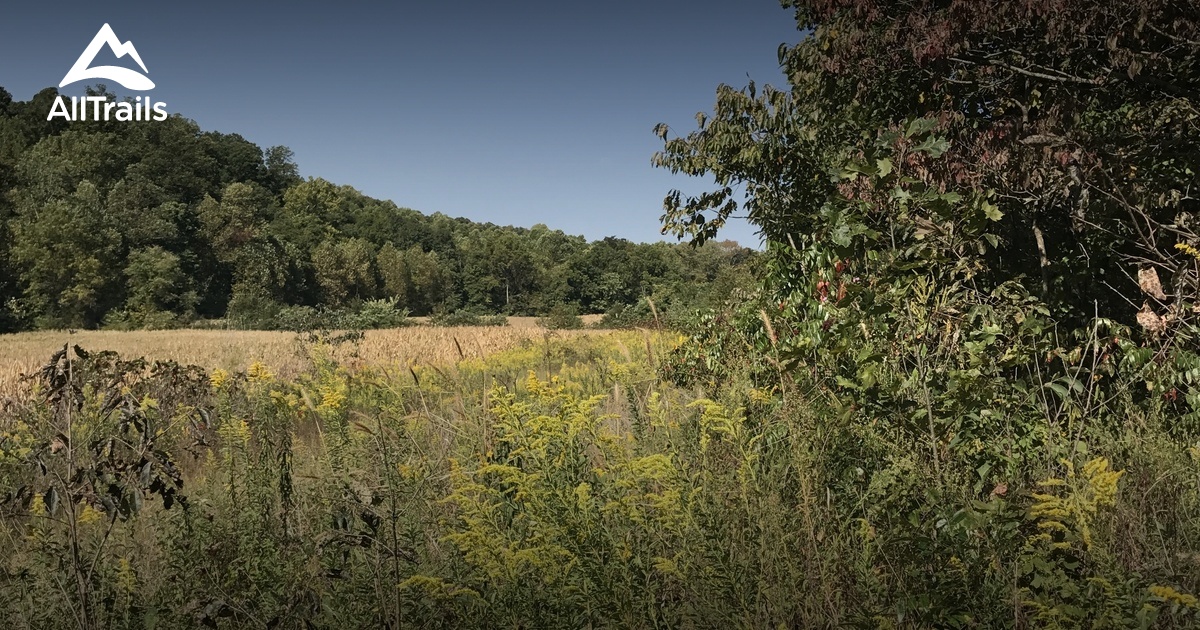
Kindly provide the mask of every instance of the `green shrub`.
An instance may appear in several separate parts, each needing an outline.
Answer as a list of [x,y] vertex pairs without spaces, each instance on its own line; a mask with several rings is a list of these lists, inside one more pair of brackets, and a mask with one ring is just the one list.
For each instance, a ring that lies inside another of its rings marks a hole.
[[547,315],[538,319],[538,323],[542,326],[549,329],[579,329],[584,327],[582,318],[578,315],[578,310],[574,305],[558,304],[551,308]]
[[173,312],[165,311],[142,312],[117,309],[106,314],[103,321],[102,329],[127,331],[136,330],[167,330],[179,328],[188,324],[185,318]]
[[632,305],[618,305],[610,308],[594,326],[595,328],[608,329],[649,328],[657,325],[656,314],[651,310],[647,301],[643,299]]
[[503,315],[485,315],[479,317],[476,325],[488,327],[501,327],[508,326],[508,318]]
[[236,328],[247,330],[274,330],[276,320],[283,306],[274,300],[251,291],[235,291],[227,310],[226,319]]
[[301,332],[320,329],[328,327],[329,319],[325,313],[311,306],[287,306],[280,309],[275,319],[273,328],[280,330]]
[[213,319],[201,318],[191,322],[186,326],[190,329],[201,330],[227,330],[231,328],[230,323],[225,318],[217,318]]
[[366,330],[371,329],[396,328],[411,325],[408,309],[397,309],[397,298],[364,301],[356,310],[346,311],[333,318],[337,328]]
[[507,317],[502,315],[488,316],[465,310],[460,309],[450,313],[436,313],[430,317],[430,324],[444,327],[467,326],[504,326],[508,324]]

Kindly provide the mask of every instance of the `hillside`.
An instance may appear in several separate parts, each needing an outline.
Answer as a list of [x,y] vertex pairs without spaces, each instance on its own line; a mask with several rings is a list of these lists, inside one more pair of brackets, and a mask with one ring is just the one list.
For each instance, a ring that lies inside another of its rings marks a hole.
[[[640,244],[612,237],[592,242],[538,224],[530,228],[501,226],[415,211],[318,178],[302,179],[288,147],[260,148],[239,135],[207,131],[182,116],[142,123],[44,120],[57,91],[46,89],[27,102],[15,101],[0,88],[0,283],[0,331],[40,328],[160,328],[184,325],[198,318],[226,318],[242,328],[272,328],[278,321],[304,319],[319,311],[352,310],[373,299],[418,315],[459,310],[514,315],[544,315],[554,307],[580,312],[619,312],[649,297],[664,310],[704,306],[748,280],[746,265],[754,253],[731,242],[698,248],[664,243]],[[644,301],[636,312],[650,313]]]

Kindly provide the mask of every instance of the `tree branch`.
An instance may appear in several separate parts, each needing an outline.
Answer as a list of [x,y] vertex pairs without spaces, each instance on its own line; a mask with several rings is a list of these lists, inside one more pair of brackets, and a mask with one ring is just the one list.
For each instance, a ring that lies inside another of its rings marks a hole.
[[999,60],[989,60],[982,64],[973,60],[957,57],[948,57],[950,61],[972,65],[989,65],[1003,68],[1024,75],[1045,80],[1063,83],[1071,83],[1095,86],[1099,86],[1104,82],[1104,78],[1088,79],[1063,73],[1055,75],[1019,67]]

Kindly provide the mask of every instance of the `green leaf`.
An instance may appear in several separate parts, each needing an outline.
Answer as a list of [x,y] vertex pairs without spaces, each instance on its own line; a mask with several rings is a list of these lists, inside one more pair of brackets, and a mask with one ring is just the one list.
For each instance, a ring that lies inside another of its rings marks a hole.
[[944,138],[934,136],[927,139],[923,142],[912,149],[915,152],[919,152],[926,153],[934,158],[941,157],[949,148],[949,142]]
[[60,502],[59,494],[54,486],[51,486],[44,495],[44,501],[47,512],[50,516],[54,516],[59,508]]
[[917,135],[927,133],[937,127],[937,120],[930,118],[918,118],[910,122],[905,134],[907,137],[911,138]]
[[1060,399],[1064,401],[1068,398],[1069,394],[1067,388],[1057,383],[1048,383],[1044,386],[1053,391],[1058,395]]

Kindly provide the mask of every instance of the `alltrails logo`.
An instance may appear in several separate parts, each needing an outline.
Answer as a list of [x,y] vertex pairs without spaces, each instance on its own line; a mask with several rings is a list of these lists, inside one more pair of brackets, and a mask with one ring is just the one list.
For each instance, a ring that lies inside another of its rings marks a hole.
[[[129,55],[147,75],[148,69],[131,41],[122,43],[107,22],[102,27],[59,84],[60,88],[81,81],[91,79],[107,79],[115,82],[130,90],[145,91],[153,89],[155,85],[146,75],[131,69],[117,66],[90,66],[97,55],[106,44],[118,59]],[[151,103],[150,97],[139,96],[132,102],[111,102],[104,96],[66,97],[60,95],[56,99],[47,119],[48,121],[60,117],[70,121],[97,120],[138,121],[167,120],[166,102]]]

